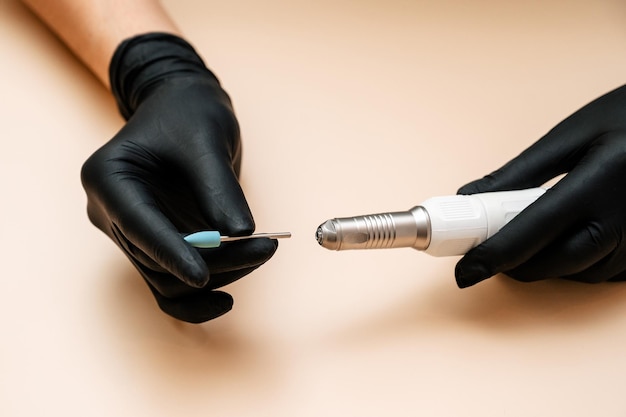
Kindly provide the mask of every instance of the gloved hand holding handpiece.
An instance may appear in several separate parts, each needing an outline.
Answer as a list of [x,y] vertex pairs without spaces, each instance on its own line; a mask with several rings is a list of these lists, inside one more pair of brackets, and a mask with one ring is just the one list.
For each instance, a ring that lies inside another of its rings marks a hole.
[[[327,220],[318,227],[315,237],[320,245],[331,250],[366,249],[410,247],[437,256],[464,255],[457,265],[455,273],[459,288],[469,287],[502,271],[521,281],[531,281],[554,277],[559,277],[586,282],[626,279],[626,87],[621,87],[589,104],[562,122],[526,151],[492,174],[463,186],[456,196],[433,197],[407,211],[383,213]],[[549,190],[540,186],[566,172],[565,177]]]
[[458,190],[458,194],[467,194],[537,187],[562,174],[567,174],[534,203],[514,218],[492,237],[466,254],[457,265],[455,274],[459,287],[468,287],[501,272],[521,281],[533,281],[558,277],[589,283],[626,280],[626,85],[591,102],[560,123],[525,151],[499,169],[481,179],[469,183]]

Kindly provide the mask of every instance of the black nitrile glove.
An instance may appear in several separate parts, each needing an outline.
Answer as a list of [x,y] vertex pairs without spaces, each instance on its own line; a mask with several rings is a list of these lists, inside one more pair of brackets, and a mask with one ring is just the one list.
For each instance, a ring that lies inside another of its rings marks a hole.
[[277,249],[277,240],[257,239],[227,243],[216,249],[195,249],[185,242],[181,234],[202,230],[219,230],[222,235],[246,235],[254,232],[254,221],[238,181],[241,154],[239,128],[228,96],[222,89],[218,81],[187,42],[173,35],[155,33],[134,37],[122,43],[115,52],[110,68],[111,87],[121,111],[127,122],[114,138],[93,154],[85,163],[82,170],[82,181],[88,197],[88,213],[91,221],[118,244],[142,275],[163,311],[180,320],[197,323],[206,321],[226,313],[232,308],[233,300],[229,294],[215,290],[248,274],[268,260]]
[[532,281],[557,277],[584,282],[618,281],[626,279],[626,85],[595,100],[566,119],[517,157],[486,177],[461,187],[457,193],[465,194],[536,187],[563,173],[568,174],[524,211],[484,243],[469,251],[457,264],[456,277],[459,287],[468,287],[501,272],[521,281]]

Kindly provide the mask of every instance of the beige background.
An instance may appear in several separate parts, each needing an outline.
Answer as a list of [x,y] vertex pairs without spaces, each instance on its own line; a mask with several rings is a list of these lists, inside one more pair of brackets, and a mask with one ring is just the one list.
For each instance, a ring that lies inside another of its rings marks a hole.
[[0,123],[2,140],[0,158],[2,276],[0,280],[0,416],[82,415],[109,416],[626,416],[623,384],[626,368],[626,285],[588,285],[563,282],[521,284],[500,276],[465,291],[457,290],[452,273],[457,258],[435,258],[410,250],[335,253],[319,248],[312,237],[317,224],[331,217],[406,209],[431,196],[456,192],[457,187],[498,167],[587,101],[622,84],[626,76],[626,3],[619,0],[471,1],[331,0],[165,1],[165,5],[232,95],[245,139],[244,185],[260,231],[293,231],[293,236],[262,269],[229,287],[236,300],[232,313],[203,325],[182,324],[161,313],[140,278],[115,245],[88,223],[79,175],[81,163],[123,124],[108,93],[43,26],[15,0],[0,0]]

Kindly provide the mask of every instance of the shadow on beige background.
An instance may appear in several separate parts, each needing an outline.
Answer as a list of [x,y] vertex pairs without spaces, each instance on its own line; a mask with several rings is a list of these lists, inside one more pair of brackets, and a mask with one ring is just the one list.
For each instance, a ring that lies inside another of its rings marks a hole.
[[432,286],[429,291],[410,294],[374,317],[364,318],[362,323],[357,323],[351,328],[343,328],[338,332],[344,339],[356,344],[367,343],[369,339],[393,337],[411,332],[427,331],[437,328],[457,327],[467,331],[473,329],[496,336],[511,333],[523,338],[525,333],[531,334],[570,328],[594,326],[615,314],[621,314],[620,306],[626,301],[626,283],[608,283],[590,285],[558,280],[545,281],[533,283],[520,283],[500,274],[479,287],[462,290],[453,295],[443,286]]
[[[471,288],[451,292],[449,286],[444,284],[450,277],[447,273],[441,277],[426,277],[443,283],[432,285],[425,291],[417,289],[401,298],[377,306],[375,315],[362,317],[346,326],[334,329],[330,337],[340,343],[368,344],[376,339],[382,340],[436,328],[458,328],[464,331],[478,330],[496,337],[509,332],[523,338],[526,331],[530,334],[577,328],[592,327],[620,312],[626,300],[626,283],[601,283],[592,285],[557,279],[528,283],[521,283],[501,274]],[[115,307],[110,316],[112,327],[120,326],[125,339],[133,339],[137,349],[153,352],[155,361],[167,364],[175,363],[179,370],[188,369],[191,374],[208,370],[228,373],[233,371],[233,365],[246,367],[263,357],[263,349],[257,351],[250,345],[259,341],[242,332],[238,326],[222,325],[218,320],[206,327],[182,323],[168,317],[159,310],[142,280],[135,270],[128,267],[113,276],[108,285],[108,293],[102,298],[103,308]],[[254,294],[242,293],[235,298],[235,307],[253,302]],[[180,350],[194,347],[196,356],[180,356]],[[301,305],[303,310],[314,307],[312,300],[310,305]]]
[[264,343],[254,339],[241,327],[217,320],[205,325],[195,325],[177,321],[162,313],[142,279],[132,266],[123,264],[111,269],[110,281],[101,287],[101,297],[97,306],[103,340],[109,344],[104,350],[122,362],[117,365],[127,369],[130,378],[148,402],[155,391],[164,397],[155,401],[189,401],[193,404],[201,403],[204,395],[217,396],[226,401],[232,397],[237,398],[245,391],[252,401],[259,396],[268,395],[264,387],[271,391],[277,389],[283,381],[276,354]]

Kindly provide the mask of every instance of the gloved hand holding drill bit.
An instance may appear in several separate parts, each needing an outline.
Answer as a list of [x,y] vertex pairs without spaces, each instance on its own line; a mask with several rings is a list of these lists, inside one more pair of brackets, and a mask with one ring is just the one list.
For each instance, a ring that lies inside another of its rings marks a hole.
[[468,287],[501,272],[521,281],[532,281],[557,277],[584,282],[618,281],[626,279],[626,85],[591,102],[560,123],[537,142],[496,171],[459,189],[460,194],[519,189],[539,186],[561,174],[568,173],[532,205],[518,215],[488,240],[468,252],[457,265],[455,274],[459,287]]
[[153,33],[130,38],[117,47],[110,66],[111,88],[123,115],[129,121],[114,138],[91,156],[83,166],[82,179],[88,198],[88,210],[91,221],[119,245],[146,281],[162,310],[175,318],[190,322],[202,322],[216,317],[230,310],[234,301],[229,294],[215,290],[248,274],[268,260],[277,248],[277,240],[259,239],[229,243],[215,249],[197,250],[184,241],[180,233],[208,229],[234,236],[251,234],[256,226],[238,181],[241,154],[239,128],[228,96],[191,46],[181,38],[170,34]]

